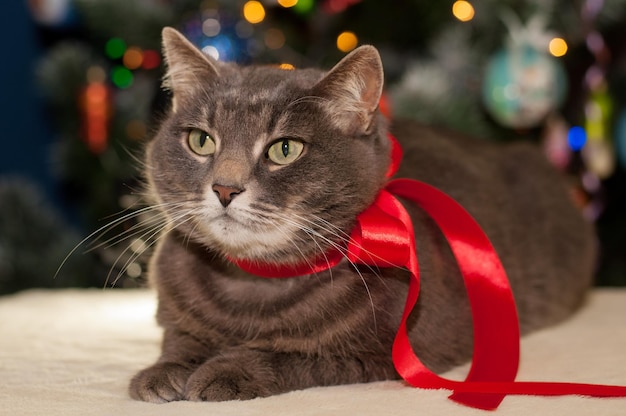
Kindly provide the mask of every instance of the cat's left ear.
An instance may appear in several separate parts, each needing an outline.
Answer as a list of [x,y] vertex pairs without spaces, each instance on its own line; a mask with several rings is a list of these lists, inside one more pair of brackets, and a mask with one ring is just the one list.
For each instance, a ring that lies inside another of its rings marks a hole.
[[384,80],[383,66],[378,51],[373,46],[365,45],[356,49],[345,57],[333,68],[327,74],[314,88],[314,94],[328,100],[326,104],[334,122],[340,129],[350,134],[367,134],[371,132],[382,92]]
[[198,89],[198,85],[211,81],[217,78],[219,74],[217,62],[200,51],[179,32],[171,27],[165,27],[162,32],[163,51],[167,67],[167,71],[164,79],[163,86],[173,92],[173,110],[176,111],[176,104],[178,100],[190,95]]

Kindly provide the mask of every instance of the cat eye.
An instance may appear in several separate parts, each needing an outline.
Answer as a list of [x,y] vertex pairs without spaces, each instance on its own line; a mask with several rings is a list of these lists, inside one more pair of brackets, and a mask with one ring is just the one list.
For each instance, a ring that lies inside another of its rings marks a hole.
[[285,165],[292,163],[300,156],[304,148],[304,144],[297,140],[284,138],[277,141],[270,146],[267,152],[266,157],[276,164]]
[[201,130],[197,129],[191,129],[188,134],[188,144],[190,149],[195,153],[200,156],[207,156],[215,153],[216,147],[215,143],[211,136],[207,133]]

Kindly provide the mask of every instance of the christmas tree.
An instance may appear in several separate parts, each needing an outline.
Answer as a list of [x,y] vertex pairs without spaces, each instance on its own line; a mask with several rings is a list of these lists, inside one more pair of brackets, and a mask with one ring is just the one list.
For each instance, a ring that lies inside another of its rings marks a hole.
[[93,249],[103,270],[113,271],[109,279],[122,282],[141,277],[151,235],[138,226],[150,221],[141,210],[142,187],[139,175],[141,144],[150,137],[169,98],[159,88],[163,70],[160,53],[160,33],[163,26],[175,26],[204,52],[226,62],[280,64],[297,67],[329,66],[360,44],[374,44],[382,54],[386,76],[385,104],[395,116],[407,117],[492,140],[529,140],[540,144],[553,164],[576,179],[573,192],[587,216],[597,224],[601,253],[597,284],[626,285],[626,94],[626,48],[622,33],[626,23],[626,0],[555,0],[393,1],[355,0],[71,0],[56,2],[41,0],[31,7],[47,49],[37,76],[55,120],[55,157],[66,201],[79,213],[84,230],[98,229],[112,213],[123,211],[115,222],[116,232],[104,228]]

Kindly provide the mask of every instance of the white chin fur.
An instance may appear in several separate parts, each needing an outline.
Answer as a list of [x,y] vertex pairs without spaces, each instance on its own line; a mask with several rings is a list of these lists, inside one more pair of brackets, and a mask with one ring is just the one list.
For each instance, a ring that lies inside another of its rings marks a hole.
[[281,220],[279,215],[271,222],[255,220],[253,211],[249,209],[248,195],[239,195],[225,210],[219,203],[213,194],[209,194],[205,200],[205,206],[196,222],[197,226],[194,234],[209,247],[216,249],[233,258],[239,258],[265,260],[270,260],[280,252],[290,252],[299,253],[294,241],[299,229],[293,222]]
[[263,230],[259,229],[254,230],[232,218],[226,217],[222,217],[214,220],[206,225],[207,236],[223,250],[229,255],[233,257],[243,257],[251,259],[257,259],[271,257],[273,253],[285,249],[294,248],[290,236],[294,230],[279,230],[275,227],[270,226]]

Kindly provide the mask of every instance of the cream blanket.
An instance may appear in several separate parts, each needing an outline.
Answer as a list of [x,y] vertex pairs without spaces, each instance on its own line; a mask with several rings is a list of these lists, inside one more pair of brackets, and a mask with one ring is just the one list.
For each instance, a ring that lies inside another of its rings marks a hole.
[[[398,381],[310,389],[252,401],[213,403],[176,402],[160,405],[131,401],[126,392],[127,382],[135,372],[153,362],[158,357],[160,332],[154,322],[155,294],[147,290],[66,290],[62,291],[30,291],[0,299],[0,415],[61,415],[65,416],[108,415],[119,416],[134,415],[218,415],[391,415],[395,416],[450,415],[484,415],[490,413],[460,406],[446,399],[447,391],[430,391],[411,388]],[[523,339],[520,380],[574,381],[626,385],[626,289],[595,289],[585,309],[560,326],[533,334]],[[497,411],[497,415],[626,415],[626,399],[596,399],[576,397],[545,398],[521,396],[508,396]],[[464,378],[466,368],[458,368],[445,375],[452,378]]]

